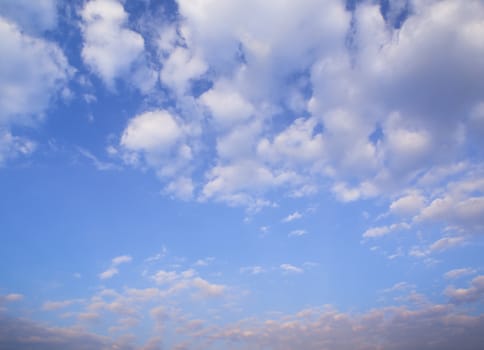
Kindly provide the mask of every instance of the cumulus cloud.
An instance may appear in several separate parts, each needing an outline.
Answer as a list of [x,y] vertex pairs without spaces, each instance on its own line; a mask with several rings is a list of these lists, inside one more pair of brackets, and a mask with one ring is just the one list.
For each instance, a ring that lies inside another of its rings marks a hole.
[[38,31],[52,28],[56,22],[56,7],[54,1],[48,1],[32,4],[26,1],[5,1],[0,4],[0,50],[2,54],[2,62],[0,70],[0,167],[8,160],[23,155],[30,155],[35,150],[35,142],[26,137],[12,134],[11,129],[16,126],[31,127],[44,118],[46,111],[56,97],[67,90],[67,83],[73,71],[62,51],[56,44],[36,36]]
[[390,206],[390,212],[395,214],[402,215],[412,215],[417,213],[424,207],[425,203],[425,197],[418,193],[410,193],[412,194],[405,195],[392,202]]
[[116,0],[91,0],[86,3],[80,14],[82,18],[82,32],[84,41],[82,51],[82,57],[85,64],[101,77],[108,87],[114,87],[115,79],[129,73],[135,61],[140,59],[144,50],[144,39],[140,34],[128,28],[128,15],[124,9],[122,3]]
[[451,182],[447,185],[444,193],[431,201],[428,205],[423,208],[416,219],[419,221],[443,221],[456,226],[465,232],[470,233],[481,232],[484,225],[484,197],[481,195],[484,190],[484,181],[481,176],[480,172],[479,175],[456,182]]
[[193,185],[188,177],[182,175],[190,172],[190,162],[193,157],[192,148],[186,141],[189,136],[193,136],[196,131],[190,124],[186,123],[177,116],[165,110],[153,110],[138,115],[130,119],[120,139],[123,160],[128,164],[135,166],[144,167],[148,166],[156,170],[157,175],[164,179],[173,179],[176,175],[181,177],[173,180],[165,188],[166,193],[172,194],[183,199],[189,199],[193,190]]
[[453,286],[449,286],[445,291],[445,295],[449,297],[451,301],[456,304],[469,303],[480,301],[484,296],[484,276],[481,275],[474,278],[468,288],[456,288]]
[[[297,197],[313,195],[323,188],[329,189],[337,199],[346,202],[381,196],[390,201],[389,213],[411,219],[417,215],[417,222],[447,219],[451,223],[477,231],[481,229],[481,197],[470,192],[459,197],[447,198],[446,193],[428,188],[435,177],[446,177],[442,170],[451,168],[479,138],[465,136],[477,133],[482,114],[484,64],[473,58],[482,56],[480,16],[484,11],[482,3],[476,0],[463,3],[456,0],[417,2],[397,1],[382,7],[373,2],[358,2],[352,11],[341,1],[303,1],[296,6],[288,2],[253,3],[255,11],[244,1],[206,3],[180,0],[179,5],[180,20],[164,25],[157,42],[161,62],[160,81],[172,92],[179,110],[173,124],[165,119],[163,135],[159,127],[152,128],[154,138],[159,142],[158,151],[170,149],[170,156],[163,158],[166,169],[160,169],[159,153],[153,153],[153,145],[141,144],[123,134],[122,145],[135,152],[125,154],[125,160],[135,163],[144,156],[161,177],[177,174],[181,179],[168,179],[163,193],[183,199],[213,200],[258,209],[272,204],[266,197],[275,190]],[[192,171],[182,171],[192,159],[210,159],[204,163],[196,177]],[[203,81],[207,87],[195,93],[192,89],[196,81]],[[196,119],[197,131],[186,133],[187,126]],[[154,140],[147,136],[140,140]]]
[[31,125],[34,121],[42,118],[44,112],[54,98],[66,85],[72,71],[61,49],[54,43],[23,33],[22,28],[15,23],[0,16],[0,49],[2,53],[2,66],[0,72],[0,125],[10,124]]

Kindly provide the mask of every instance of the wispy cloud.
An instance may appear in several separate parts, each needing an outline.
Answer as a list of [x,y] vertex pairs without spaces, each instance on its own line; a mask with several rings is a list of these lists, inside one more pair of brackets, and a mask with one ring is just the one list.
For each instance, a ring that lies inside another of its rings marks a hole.
[[468,268],[460,268],[458,269],[454,269],[449,271],[444,274],[444,277],[447,279],[456,279],[464,276],[471,275],[477,273],[477,271],[476,269]]
[[304,216],[297,211],[290,214],[284,218],[283,217],[282,222],[286,223],[291,222],[295,220],[301,219]]
[[304,271],[303,269],[290,264],[285,263],[280,265],[280,270],[281,268],[284,272],[293,273],[303,273]]
[[289,233],[288,236],[291,237],[299,237],[307,234],[307,232],[306,230],[298,229],[299,230],[294,230]]
[[119,273],[118,265],[129,263],[132,261],[132,257],[128,255],[123,255],[113,258],[111,262],[111,266],[106,270],[99,274],[98,277],[103,280],[108,279],[110,279]]

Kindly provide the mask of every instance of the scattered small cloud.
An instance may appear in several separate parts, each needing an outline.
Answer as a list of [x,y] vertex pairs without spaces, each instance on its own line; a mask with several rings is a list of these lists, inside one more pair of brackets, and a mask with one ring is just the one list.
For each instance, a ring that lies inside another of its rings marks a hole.
[[295,220],[301,219],[304,216],[297,211],[291,214],[290,214],[281,221],[285,223],[291,222]]
[[429,248],[431,252],[440,252],[459,246],[463,245],[466,241],[467,240],[463,237],[457,236],[459,237],[445,237],[438,240],[432,244],[431,244]]
[[111,262],[111,266],[106,270],[99,274],[98,276],[101,280],[110,279],[119,273],[118,265],[129,263],[132,261],[132,257],[128,255],[123,255],[113,258]]
[[307,232],[306,230],[298,229],[299,230],[294,230],[289,233],[288,236],[291,237],[299,237],[307,234]]
[[303,269],[290,264],[285,263],[280,265],[280,270],[281,268],[284,272],[291,273],[295,273],[299,274],[304,272],[304,270]]
[[258,275],[266,272],[266,271],[263,267],[259,266],[246,266],[248,267],[244,267],[240,268],[240,272],[243,273],[245,273],[253,275]]
[[447,279],[455,279],[470,275],[477,273],[477,271],[476,269],[468,268],[461,268],[457,269],[454,269],[449,271],[444,274],[444,277]]

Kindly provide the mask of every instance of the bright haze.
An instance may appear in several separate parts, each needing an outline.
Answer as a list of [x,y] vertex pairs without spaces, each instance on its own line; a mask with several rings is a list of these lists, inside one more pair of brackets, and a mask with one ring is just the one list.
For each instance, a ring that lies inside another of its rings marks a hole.
[[0,350],[243,350],[479,350],[484,342],[484,0],[0,0]]

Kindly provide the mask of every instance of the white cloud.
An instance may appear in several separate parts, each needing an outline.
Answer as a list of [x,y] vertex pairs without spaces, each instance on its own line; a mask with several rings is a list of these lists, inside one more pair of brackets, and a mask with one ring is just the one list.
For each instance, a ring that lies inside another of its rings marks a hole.
[[448,222],[463,228],[467,231],[471,231],[479,232],[484,226],[484,197],[480,196],[473,196],[472,193],[482,190],[484,183],[482,180],[474,182],[469,182],[461,184],[457,187],[467,187],[465,188],[459,188],[454,190],[450,189],[448,193],[441,197],[435,199],[421,211],[417,218],[420,221],[441,221]]
[[147,112],[131,119],[121,138],[121,145],[133,151],[143,151],[166,152],[179,140],[182,135],[182,131],[175,118],[169,112],[160,110],[158,111]]
[[280,270],[281,268],[284,272],[293,273],[303,273],[304,271],[303,269],[290,264],[285,263],[280,265]]
[[206,258],[197,260],[194,265],[197,266],[207,266],[212,263],[215,259],[214,257],[208,257]]
[[169,183],[165,188],[164,192],[174,196],[176,198],[184,200],[189,200],[193,198],[194,186],[192,179],[187,177],[180,177]]
[[282,222],[286,222],[285,223],[294,221],[295,220],[301,219],[304,216],[297,211],[295,211],[284,218],[283,217]]
[[86,158],[89,159],[97,170],[102,171],[115,170],[120,168],[115,164],[108,162],[102,161],[99,159],[93,154],[87,150],[80,148],[78,148],[79,153]]
[[298,229],[299,230],[294,230],[289,233],[289,237],[299,237],[307,234],[307,231],[306,230]]
[[182,95],[187,91],[190,81],[199,77],[208,69],[204,61],[199,57],[193,54],[185,48],[181,47],[176,47],[171,53],[169,57],[163,62],[163,66],[160,75],[161,82],[174,89],[178,94]]
[[240,268],[240,272],[243,273],[247,273],[253,275],[258,275],[266,272],[266,271],[263,267],[259,266],[246,266],[248,267],[244,267]]
[[108,87],[113,88],[115,79],[129,73],[135,61],[141,58],[144,48],[144,39],[140,34],[127,28],[128,15],[125,11],[122,4],[116,0],[91,0],[86,3],[80,14],[82,18],[82,32],[84,41],[82,51],[82,57],[86,65],[88,66],[101,77]]
[[[25,1],[15,2],[6,1],[0,4],[0,9],[18,24],[0,16],[0,50],[2,54],[2,63],[0,71],[0,167],[8,160],[18,156],[31,154],[35,148],[35,142],[23,136],[12,135],[10,129],[14,126],[34,127],[39,120],[44,119],[44,114],[52,102],[62,91],[66,91],[66,84],[73,71],[60,48],[55,44],[43,39],[33,36],[35,32],[34,27],[50,26],[50,20],[42,17],[50,13],[55,17],[55,8],[50,10],[51,2],[30,6]],[[24,26],[30,17],[37,17],[31,21],[32,30],[26,31]]]
[[29,155],[35,150],[36,144],[32,141],[26,138],[17,136],[13,136],[9,131],[3,130],[0,127],[0,167],[5,164],[7,160],[15,158],[21,155]]
[[189,136],[193,136],[194,130],[191,125],[185,123],[177,116],[165,110],[153,110],[133,117],[128,123],[121,137],[120,142],[123,160],[128,164],[144,168],[148,166],[155,169],[159,178],[170,179],[176,176],[181,177],[168,184],[165,189],[167,193],[186,198],[190,195],[190,184],[189,179],[185,173],[189,173],[189,164],[193,157],[192,148],[185,142]]
[[438,252],[447,250],[461,245],[465,243],[466,239],[463,237],[445,237],[438,240],[429,246],[431,252]]
[[182,272],[160,270],[150,277],[157,284],[163,286],[166,288],[161,294],[165,296],[173,295],[188,290],[194,291],[193,296],[205,298],[218,297],[223,296],[227,288],[225,285],[212,283],[198,276],[197,272],[192,269],[181,271]]
[[291,180],[284,173],[280,174],[275,174],[267,167],[251,160],[242,160],[233,164],[222,165],[218,165],[209,170],[207,177],[207,181],[202,190],[202,199],[213,199],[224,202],[233,206],[244,206],[254,211],[266,206],[271,206],[272,202],[259,198],[269,189],[282,183],[286,183]]
[[456,279],[465,276],[475,274],[477,271],[475,269],[469,268],[461,268],[457,269],[454,269],[449,271],[444,274],[444,277],[447,279]]
[[390,212],[399,215],[413,215],[417,213],[424,207],[425,203],[425,198],[421,194],[417,193],[412,193],[399,198],[390,204]]
[[128,263],[132,261],[132,257],[128,255],[121,255],[123,256],[119,256],[112,259],[112,266],[117,266],[121,264]]
[[1,301],[12,302],[16,302],[20,301],[24,299],[24,297],[22,294],[16,293],[13,293],[5,295],[0,295],[0,303]]
[[54,98],[65,86],[72,70],[60,48],[55,44],[39,38],[33,37],[23,33],[22,28],[0,16],[0,50],[2,54],[2,68],[0,72],[0,125],[17,124],[32,125],[35,120],[41,119],[43,113]]
[[408,230],[411,226],[407,223],[404,222],[400,223],[394,224],[387,226],[382,226],[370,228],[366,230],[363,234],[363,238],[376,238],[384,236],[391,232],[392,232],[396,230]]
[[445,295],[449,297],[453,303],[459,304],[464,303],[470,303],[480,301],[484,296],[484,276],[481,275],[476,277],[472,280],[469,288],[456,288],[450,285],[445,291]]
[[110,268],[106,270],[99,274],[99,278],[102,280],[109,279],[113,277],[119,273],[119,271],[118,269],[114,267],[110,267]]
[[110,279],[116,275],[120,273],[119,272],[118,266],[122,264],[129,263],[132,261],[132,257],[128,255],[124,255],[113,258],[111,262],[111,266],[106,270],[99,274],[98,276],[101,280]]
[[[409,349],[441,350],[462,349],[470,350],[479,349],[484,338],[481,331],[483,322],[481,317],[462,314],[449,305],[425,304],[416,308],[392,307],[376,309],[358,315],[340,312],[331,307],[321,308],[309,308],[294,315],[285,315],[261,321],[250,320],[235,322],[228,326],[219,327],[216,331],[204,332],[212,338],[213,343],[244,348],[257,349],[271,348],[277,350],[295,349],[299,348],[308,350],[331,349],[354,349],[359,350],[375,348],[375,344],[384,349],[404,350]],[[455,332],[459,328],[463,332]]]
[[206,92],[200,97],[200,101],[206,106],[208,107],[214,119],[215,124],[221,127],[225,127],[232,126],[239,122],[245,121],[251,117],[254,112],[253,106],[248,102],[236,91],[231,91],[230,87],[226,86],[226,84],[219,82],[213,88]]

